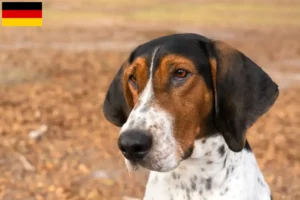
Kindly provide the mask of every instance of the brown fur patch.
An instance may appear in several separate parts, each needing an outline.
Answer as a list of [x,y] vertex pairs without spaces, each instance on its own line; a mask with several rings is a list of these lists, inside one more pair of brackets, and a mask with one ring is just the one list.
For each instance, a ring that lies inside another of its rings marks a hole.
[[[184,57],[176,55],[168,55],[162,59],[159,67],[155,73],[153,81],[155,99],[160,108],[164,109],[174,117],[174,136],[176,140],[180,145],[181,149],[185,152],[192,146],[193,146],[195,138],[200,138],[204,137],[207,124],[206,118],[212,110],[212,100],[213,96],[212,91],[209,90],[202,76],[198,74],[196,69],[192,61]],[[169,82],[176,69],[184,69],[188,71],[192,74],[186,81],[184,84],[179,87],[172,87]]]
[[[146,59],[141,57],[139,57],[130,65],[128,64],[125,66],[123,80],[123,86],[125,98],[128,105],[131,109],[138,103],[139,94],[141,93],[146,85],[148,77],[147,73],[148,69]],[[135,88],[129,81],[129,79],[130,75],[134,75],[136,78],[136,83],[137,87]]]
[[217,110],[217,104],[218,106],[217,97],[217,84],[216,86],[217,80],[217,63],[215,58],[210,58],[209,61],[211,69],[212,79],[213,83],[214,99],[214,105],[216,112]]

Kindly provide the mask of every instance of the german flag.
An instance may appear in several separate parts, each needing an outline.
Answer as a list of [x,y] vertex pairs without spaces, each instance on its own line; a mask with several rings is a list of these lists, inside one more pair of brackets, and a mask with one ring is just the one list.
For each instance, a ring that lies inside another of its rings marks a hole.
[[42,2],[2,2],[2,26],[42,26]]

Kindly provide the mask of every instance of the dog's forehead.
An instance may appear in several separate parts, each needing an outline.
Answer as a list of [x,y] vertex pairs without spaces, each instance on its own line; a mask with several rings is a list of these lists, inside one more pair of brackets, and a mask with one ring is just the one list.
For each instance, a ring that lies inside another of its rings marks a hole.
[[204,47],[207,44],[211,42],[211,40],[197,34],[175,34],[171,35],[162,37],[152,40],[137,47],[131,54],[129,58],[129,63],[131,64],[137,60],[142,57],[144,60],[146,65],[146,69],[148,69],[148,75],[150,72],[150,66],[154,74],[160,65],[160,63],[165,56],[170,55],[177,55],[185,59],[187,59],[193,63],[198,73],[202,75],[209,88],[212,85],[211,80],[211,73],[208,55]]
[[158,49],[155,55],[155,62],[160,61],[160,59],[169,54],[173,54],[177,55],[182,56],[191,60],[195,63],[199,63],[206,58],[205,53],[203,48],[201,48],[201,43],[206,43],[210,41],[210,40],[206,38],[196,34],[175,34],[173,35],[165,36],[152,40],[137,47],[131,54],[129,58],[129,63],[132,63],[137,57],[142,57],[146,59],[148,66],[150,63],[154,52],[158,47]]

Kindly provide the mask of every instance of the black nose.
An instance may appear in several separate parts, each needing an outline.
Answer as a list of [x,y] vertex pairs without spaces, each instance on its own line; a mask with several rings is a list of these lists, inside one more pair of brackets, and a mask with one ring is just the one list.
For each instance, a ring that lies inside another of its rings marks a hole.
[[152,137],[148,135],[142,131],[134,130],[130,131],[128,131],[121,134],[118,141],[118,145],[123,154],[127,159],[132,161],[136,161],[140,160],[144,158],[151,148],[152,142]]

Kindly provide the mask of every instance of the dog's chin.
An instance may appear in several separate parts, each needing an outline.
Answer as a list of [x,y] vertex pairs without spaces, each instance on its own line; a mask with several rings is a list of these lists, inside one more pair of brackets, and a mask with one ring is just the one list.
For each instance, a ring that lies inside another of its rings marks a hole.
[[130,172],[138,170],[139,168],[143,168],[151,171],[162,172],[167,172],[171,171],[175,169],[179,166],[180,162],[180,161],[172,163],[173,164],[169,163],[155,162],[150,162],[142,161],[137,163],[135,162],[130,161],[126,159],[125,158],[125,163],[127,168]]

